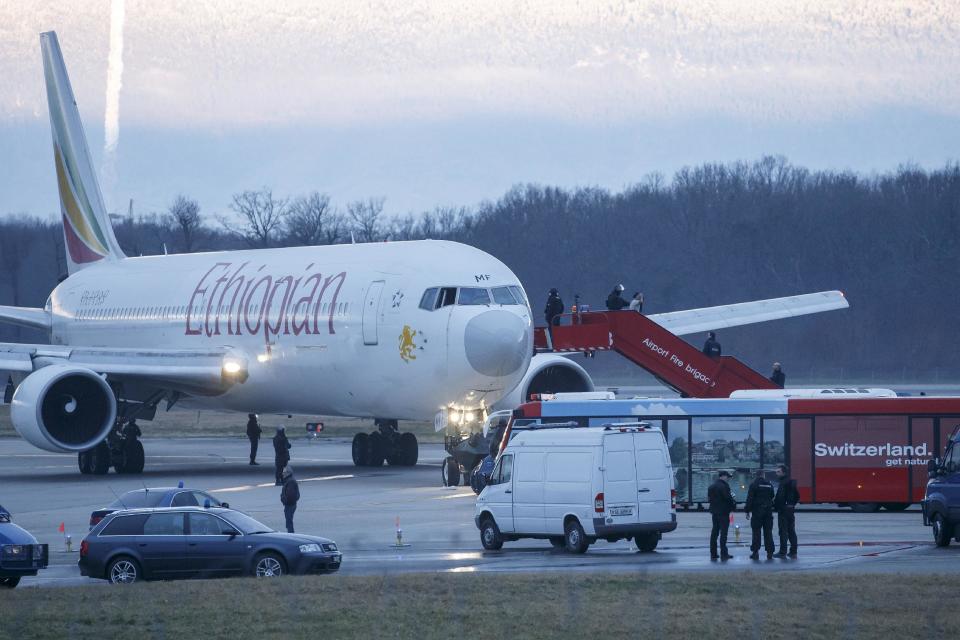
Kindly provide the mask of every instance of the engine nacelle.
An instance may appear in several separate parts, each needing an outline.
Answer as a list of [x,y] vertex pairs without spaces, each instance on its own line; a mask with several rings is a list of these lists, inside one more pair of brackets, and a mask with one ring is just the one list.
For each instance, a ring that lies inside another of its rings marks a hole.
[[494,405],[493,410],[514,409],[529,400],[530,394],[569,392],[585,392],[594,390],[594,384],[585,369],[567,357],[555,354],[535,354],[526,373],[518,385],[502,399]]
[[93,371],[82,367],[58,364],[44,367],[28,375],[15,391],[11,402],[11,421],[19,435],[36,447],[53,452],[76,452],[90,449],[103,440],[114,426],[117,412],[117,404],[113,391],[102,377]]

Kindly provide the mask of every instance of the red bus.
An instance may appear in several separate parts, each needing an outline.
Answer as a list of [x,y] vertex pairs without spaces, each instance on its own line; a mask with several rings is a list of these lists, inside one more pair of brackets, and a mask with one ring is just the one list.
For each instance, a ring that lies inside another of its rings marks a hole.
[[641,420],[662,428],[668,442],[679,503],[687,506],[707,503],[706,490],[720,469],[726,469],[734,475],[731,485],[740,501],[744,500],[751,477],[760,469],[772,476],[778,464],[787,463],[798,485],[803,503],[837,503],[858,511],[901,510],[924,499],[928,462],[941,453],[951,432],[960,424],[960,397],[870,397],[866,390],[849,390],[845,393],[810,398],[745,399],[735,398],[713,399],[651,398],[594,400],[578,398],[576,394],[559,394],[556,399],[528,402],[515,410],[511,424],[574,422],[582,427]]

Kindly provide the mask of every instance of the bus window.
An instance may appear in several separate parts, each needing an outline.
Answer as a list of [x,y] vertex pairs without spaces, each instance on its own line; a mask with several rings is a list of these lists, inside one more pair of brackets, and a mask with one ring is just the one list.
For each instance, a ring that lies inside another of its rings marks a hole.
[[784,420],[779,418],[763,420],[763,465],[765,469],[775,470],[778,465],[786,463],[785,454],[785,443]]
[[694,418],[692,425],[691,459],[692,463],[692,483],[691,502],[702,503],[707,502],[707,490],[721,468],[732,472],[731,487],[739,501],[745,500],[746,492],[755,471],[760,468],[760,417],[715,416]]
[[690,485],[689,472],[689,453],[688,440],[689,421],[685,419],[667,420],[667,428],[666,435],[668,440],[671,463],[674,471],[678,503],[685,503],[690,502],[689,489]]
[[457,305],[486,305],[490,304],[490,296],[488,290],[484,288],[468,287],[462,287],[460,291]]
[[420,301],[419,308],[429,311],[435,310],[435,305],[439,288],[433,287],[435,288],[430,288],[425,291]]

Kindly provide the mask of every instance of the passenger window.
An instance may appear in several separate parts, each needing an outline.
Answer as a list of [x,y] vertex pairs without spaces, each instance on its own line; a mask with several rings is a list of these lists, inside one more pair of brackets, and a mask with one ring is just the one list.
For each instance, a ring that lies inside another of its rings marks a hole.
[[514,305],[521,304],[514,296],[509,287],[498,287],[492,289],[492,293],[494,302],[501,305]]
[[170,505],[174,507],[193,506],[200,506],[200,504],[195,496],[193,492],[188,492],[181,492],[175,495]]
[[149,515],[144,525],[144,535],[184,535],[184,513],[166,513],[154,513]]
[[456,299],[457,289],[453,287],[446,287],[441,289],[436,308],[439,308],[456,304]]
[[435,309],[435,305],[439,288],[433,287],[435,288],[430,288],[425,291],[420,301],[419,308],[424,310],[431,311]]
[[119,516],[110,521],[99,535],[104,536],[141,535],[144,533],[144,524],[147,518],[147,515],[136,515],[132,516]]
[[221,520],[213,515],[201,513],[189,513],[190,523],[190,535],[224,535],[223,524]]
[[490,305],[490,296],[488,290],[484,288],[466,287],[462,287],[460,291],[457,304],[469,306],[480,305]]

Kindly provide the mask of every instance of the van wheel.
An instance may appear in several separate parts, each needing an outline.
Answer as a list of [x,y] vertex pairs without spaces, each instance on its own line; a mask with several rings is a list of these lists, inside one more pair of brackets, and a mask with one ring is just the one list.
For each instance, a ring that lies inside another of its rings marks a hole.
[[579,554],[585,553],[590,544],[580,523],[576,520],[572,519],[565,526],[565,544],[568,551]]
[[934,540],[937,547],[945,547],[949,545],[952,535],[952,526],[946,522],[942,514],[934,514],[932,525]]
[[855,513],[873,513],[879,510],[880,506],[880,503],[861,502],[849,503],[849,508]]
[[492,517],[487,517],[481,524],[481,531],[480,529],[482,547],[487,550],[498,550],[502,548],[504,540],[499,528]]
[[656,533],[646,533],[635,536],[634,541],[639,551],[646,553],[654,551],[658,545],[659,537]]
[[551,536],[549,540],[553,548],[557,550],[565,550],[566,546],[565,538],[562,536]]
[[460,473],[459,466],[455,459],[451,456],[449,456],[443,460],[441,471],[442,475],[443,486],[452,487],[459,485],[460,481]]

